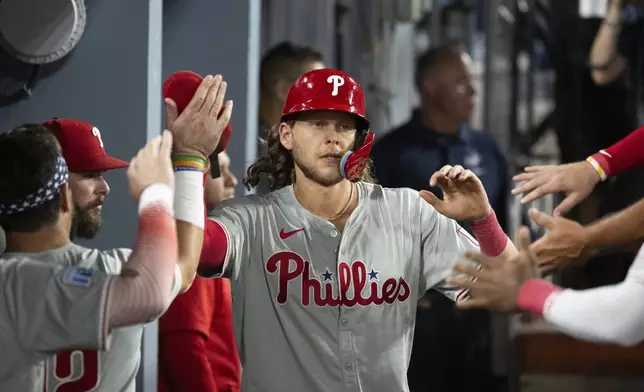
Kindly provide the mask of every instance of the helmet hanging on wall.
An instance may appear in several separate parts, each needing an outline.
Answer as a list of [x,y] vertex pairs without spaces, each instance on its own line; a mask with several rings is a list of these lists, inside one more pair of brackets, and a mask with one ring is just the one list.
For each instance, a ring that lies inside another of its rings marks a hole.
[[[15,73],[20,74],[21,87],[5,90],[8,83],[0,83],[0,107],[9,105],[28,97],[40,77],[42,66],[58,61],[68,55],[77,45],[84,31],[86,23],[86,8],[83,0],[1,0],[0,5],[0,56],[13,58],[12,66],[20,70],[4,68],[0,70],[3,79],[15,79]],[[24,72],[27,67],[31,67],[30,72]],[[0,61],[0,64],[10,63],[7,61]]]

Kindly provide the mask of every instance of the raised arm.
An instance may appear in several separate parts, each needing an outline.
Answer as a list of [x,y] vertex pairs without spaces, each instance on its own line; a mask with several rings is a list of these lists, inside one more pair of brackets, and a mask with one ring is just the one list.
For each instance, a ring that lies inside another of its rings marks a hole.
[[618,79],[623,72],[628,68],[628,62],[618,51],[618,40],[621,30],[622,25],[621,20],[622,4],[622,0],[611,0],[607,12],[595,38],[589,56],[589,63],[591,70],[591,76],[594,82],[599,85],[606,85],[611,83]]
[[512,190],[512,194],[517,195],[527,193],[521,200],[521,204],[526,204],[546,195],[563,191],[567,197],[554,209],[553,214],[558,216],[564,214],[587,197],[598,183],[605,180],[609,177],[618,175],[638,166],[644,165],[644,126],[637,129],[626,137],[608,148],[595,153],[584,161],[561,165],[532,166],[525,168],[525,172],[513,177],[514,182],[520,182],[519,186]]
[[228,124],[232,113],[232,101],[224,102],[227,85],[220,75],[205,77],[187,105],[180,113],[177,103],[171,98],[166,98],[167,120],[168,127],[174,135],[174,144],[173,165],[176,175],[175,211],[177,222],[177,233],[179,245],[179,265],[182,275],[182,293],[189,288],[196,274],[204,239],[204,174],[208,168],[209,162],[208,158],[217,148],[224,130]]
[[532,245],[532,249],[538,260],[538,265],[544,274],[564,267],[581,256],[590,255],[612,249],[616,249],[620,246],[629,245],[642,240],[644,236],[644,198],[629,207],[615,214],[603,218],[588,225],[583,226],[576,222],[562,217],[553,217],[541,212],[531,210],[529,213],[534,222],[547,229],[547,233]]
[[[421,226],[423,251],[423,270],[426,280],[426,286],[421,289],[435,288],[456,300],[463,298],[465,293],[446,283],[445,280],[451,273],[453,265],[462,259],[465,251],[480,251],[496,260],[509,260],[517,255],[517,250],[501,228],[494,212],[490,206],[485,192],[478,178],[470,171],[458,166],[446,166],[432,176],[430,186],[439,186],[443,191],[444,199],[440,200],[430,192],[421,191],[421,197],[435,209],[421,208]],[[475,235],[476,240],[457,224],[456,221],[469,222]]]
[[71,348],[105,349],[107,345],[107,336],[113,328],[145,323],[160,316],[167,308],[179,288],[180,277],[177,267],[177,246],[175,226],[172,211],[174,180],[170,159],[172,140],[170,133],[166,131],[162,137],[155,138],[133,158],[128,170],[130,192],[134,198],[139,200],[139,227],[135,246],[129,262],[125,264],[120,275],[109,275],[97,270],[31,262],[27,259],[4,263],[0,266],[3,291],[0,297],[3,302],[3,319],[10,323],[23,347],[37,352],[48,352]]
[[536,277],[534,266],[534,257],[530,251],[529,231],[524,227],[519,235],[520,254],[510,262],[501,263],[481,254],[471,254],[467,257],[482,264],[482,269],[473,268],[469,265],[460,264],[455,267],[455,272],[467,275],[463,277],[449,277],[448,282],[460,288],[471,290],[472,298],[457,305],[463,308],[484,308],[497,311],[528,311],[544,317],[544,319],[566,333],[581,339],[597,342],[608,342],[628,346],[636,345],[644,339],[644,307],[639,299],[644,295],[644,252],[640,251],[624,282],[615,285],[580,291],[564,289]]

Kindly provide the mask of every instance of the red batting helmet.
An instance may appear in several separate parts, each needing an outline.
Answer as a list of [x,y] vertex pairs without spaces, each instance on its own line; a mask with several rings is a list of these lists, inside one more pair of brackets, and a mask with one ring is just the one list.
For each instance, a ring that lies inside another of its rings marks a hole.
[[355,115],[358,119],[358,135],[354,151],[349,151],[341,161],[341,172],[344,177],[350,180],[357,178],[363,170],[368,161],[374,138],[373,134],[370,130],[370,123],[365,114],[365,102],[364,95],[360,86],[352,77],[341,71],[333,69],[318,69],[306,73],[300,76],[290,88],[282,112],[282,122],[294,114],[311,111],[321,111],[325,110],[349,113]]

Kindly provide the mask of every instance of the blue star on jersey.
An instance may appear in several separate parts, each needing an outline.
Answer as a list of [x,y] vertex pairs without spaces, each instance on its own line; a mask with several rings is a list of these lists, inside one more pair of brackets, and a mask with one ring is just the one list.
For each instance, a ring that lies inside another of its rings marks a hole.
[[373,267],[369,273],[368,273],[370,281],[371,280],[378,280],[378,276],[379,272],[374,270]]
[[321,275],[324,277],[324,281],[331,281],[332,279],[333,273],[328,270],[330,269],[326,268],[325,271],[325,273]]

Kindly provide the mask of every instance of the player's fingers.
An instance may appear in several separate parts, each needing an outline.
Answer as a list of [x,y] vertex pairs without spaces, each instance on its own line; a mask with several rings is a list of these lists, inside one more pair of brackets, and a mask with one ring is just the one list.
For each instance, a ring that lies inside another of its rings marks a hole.
[[173,141],[172,134],[169,130],[164,130],[161,136],[161,141],[159,149],[159,156],[165,158],[170,158],[172,150],[172,145]]
[[452,166],[450,165],[445,165],[438,171],[441,173],[445,176],[447,176],[452,168]]
[[567,195],[563,201],[557,205],[553,211],[553,216],[561,216],[569,211],[583,200],[581,196],[578,192],[574,192]]
[[466,259],[471,261],[476,262],[484,266],[493,267],[497,265],[498,264],[495,260],[494,258],[487,256],[480,252],[478,252],[466,251],[464,255]]
[[473,309],[486,308],[490,306],[489,300],[485,298],[467,298],[456,303],[456,306],[461,309]]
[[457,165],[453,166],[447,175],[448,178],[451,179],[456,179],[465,169],[460,165]]
[[443,202],[431,192],[425,190],[421,190],[420,193],[421,198],[422,198],[428,203],[434,207],[439,213],[442,211],[442,204]]
[[547,229],[552,229],[556,223],[555,218],[545,213],[531,207],[528,211],[528,215],[533,222],[538,225]]
[[474,177],[474,173],[471,170],[467,169],[469,170],[464,170],[459,176],[457,179],[459,181],[463,182],[468,180]]
[[227,82],[222,80],[221,84],[220,84],[216,94],[215,100],[211,108],[209,113],[211,117],[218,118],[220,113],[223,106],[225,96],[227,89]]
[[165,98],[164,101],[166,108],[166,126],[171,127],[174,122],[178,118],[179,114],[178,112],[178,108],[175,102],[170,98]]
[[464,277],[456,276],[450,276],[445,279],[447,284],[460,288],[464,289],[473,290],[480,290],[486,286],[484,283]]
[[220,75],[214,75],[213,82],[208,91],[202,107],[199,109],[205,114],[209,116],[216,102],[218,92],[223,81],[223,77]]
[[527,226],[522,226],[518,229],[517,234],[517,246],[519,251],[523,251],[528,252],[531,244],[530,231]]
[[431,187],[435,187],[437,184],[439,179],[444,178],[445,176],[445,174],[440,171],[436,171],[431,177],[429,183],[429,184]]
[[159,135],[157,136],[156,136],[152,139],[148,143],[144,148],[142,157],[143,156],[146,158],[155,157],[159,155],[159,150],[161,142],[161,136]]
[[545,182],[543,178],[537,176],[529,180],[525,180],[517,185],[511,192],[514,196],[515,195],[526,193],[531,191],[541,185]]
[[204,103],[208,94],[210,88],[214,81],[213,75],[207,75],[202,81],[196,91],[191,100],[184,111],[185,112],[196,112],[200,110]]
[[460,263],[456,263],[453,267],[453,271],[467,275],[473,278],[477,278],[482,277],[486,274],[480,266],[476,266],[469,264]]
[[233,102],[234,101],[230,100],[225,103],[224,109],[220,117],[219,116],[219,121],[224,124],[228,125],[230,121],[232,116],[233,106]]
[[524,169],[524,171],[529,173],[534,172],[536,172],[551,168],[555,167],[557,165],[536,165],[532,166],[526,166]]
[[528,195],[524,196],[520,201],[521,204],[526,204],[538,199],[553,192],[548,183],[543,185],[539,185],[534,188]]
[[512,179],[515,182],[522,182],[531,180],[531,179],[536,177],[539,173],[532,173],[534,172],[529,173],[523,172],[524,173],[520,173],[513,176]]

